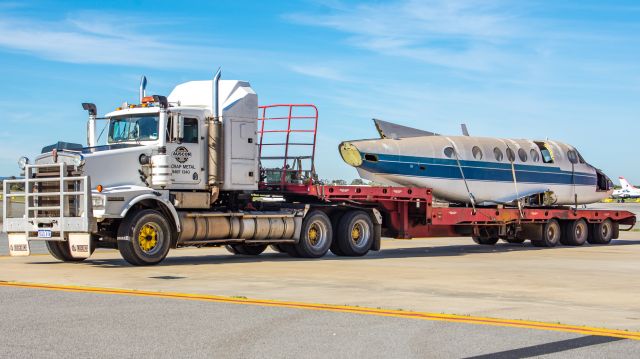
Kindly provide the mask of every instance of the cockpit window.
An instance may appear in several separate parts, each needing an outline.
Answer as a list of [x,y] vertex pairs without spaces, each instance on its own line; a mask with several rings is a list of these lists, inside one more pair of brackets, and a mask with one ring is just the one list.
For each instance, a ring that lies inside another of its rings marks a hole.
[[109,124],[108,143],[115,143],[133,141],[150,141],[158,139],[158,117],[153,115],[147,116],[126,117],[112,118]]
[[530,151],[531,157],[533,162],[538,162],[540,158],[539,154],[538,153],[535,149],[531,149]]
[[578,157],[575,151],[573,150],[569,150],[567,153],[567,157],[571,163],[575,164],[578,163]]
[[553,153],[550,149],[550,146],[543,142],[535,142],[538,147],[539,147],[542,157],[543,162],[546,163],[552,163],[554,162],[554,158]]

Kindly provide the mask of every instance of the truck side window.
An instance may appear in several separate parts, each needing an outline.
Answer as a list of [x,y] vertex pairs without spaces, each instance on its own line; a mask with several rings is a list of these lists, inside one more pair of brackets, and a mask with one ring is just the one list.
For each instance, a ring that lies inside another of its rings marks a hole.
[[193,118],[184,118],[184,137],[182,141],[184,143],[198,143],[198,123],[197,119]]

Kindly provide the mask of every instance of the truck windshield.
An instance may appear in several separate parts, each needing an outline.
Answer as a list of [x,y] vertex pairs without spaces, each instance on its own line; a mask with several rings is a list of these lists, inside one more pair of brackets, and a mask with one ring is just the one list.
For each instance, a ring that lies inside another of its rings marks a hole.
[[143,141],[158,140],[158,117],[153,115],[147,115],[149,116],[125,117],[115,118],[111,119],[109,124],[108,143],[114,143],[132,141]]

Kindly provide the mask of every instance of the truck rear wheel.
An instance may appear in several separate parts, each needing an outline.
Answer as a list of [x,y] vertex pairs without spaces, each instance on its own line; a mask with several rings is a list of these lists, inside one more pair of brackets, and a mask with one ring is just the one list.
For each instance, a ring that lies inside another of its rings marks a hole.
[[167,256],[171,243],[171,229],[169,223],[163,214],[155,210],[146,209],[134,213],[121,222],[118,229],[118,248],[123,258],[129,263],[133,265],[152,265],[160,263]]
[[[307,214],[303,221],[300,238],[298,243],[294,245],[293,251],[298,256],[308,258],[318,258],[324,256],[330,248],[332,242],[333,232],[331,222],[329,218],[324,212],[316,210]],[[292,253],[288,250],[290,254]]]
[[367,254],[373,243],[374,234],[373,223],[370,217],[366,212],[357,210],[348,212],[341,218],[338,226],[337,235],[334,239],[334,245],[338,245],[340,252],[347,256],[362,256]]
[[229,252],[238,255],[250,255],[254,256],[259,255],[265,251],[268,245],[257,245],[235,244],[225,246]]
[[609,218],[600,223],[595,223],[590,226],[589,231],[589,235],[587,239],[590,244],[609,244],[613,237],[613,223]]
[[564,226],[560,240],[563,245],[574,246],[578,246],[583,245],[586,241],[589,234],[589,227],[584,219],[580,219],[573,221],[567,221]]
[[[56,259],[65,262],[80,262],[87,258],[74,258],[71,254],[69,247],[69,243],[65,241],[46,241],[46,246],[50,254]],[[94,249],[92,245],[92,253]]]
[[558,243],[561,236],[561,227],[559,223],[556,219],[551,219],[546,223],[542,225],[542,230],[539,234],[539,237],[534,239],[533,237],[531,240],[532,244],[537,247],[555,247]]

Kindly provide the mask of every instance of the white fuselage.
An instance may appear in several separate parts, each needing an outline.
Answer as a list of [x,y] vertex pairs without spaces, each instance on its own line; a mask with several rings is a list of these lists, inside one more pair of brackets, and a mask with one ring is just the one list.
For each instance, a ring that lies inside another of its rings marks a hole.
[[[341,152],[346,162],[356,167],[360,176],[366,179],[383,184],[432,188],[434,196],[451,201],[469,203],[472,196],[476,203],[505,203],[536,194],[552,191],[556,204],[580,204],[596,202],[611,195],[610,180],[584,161],[573,147],[556,141],[538,141],[459,136],[421,136],[396,139],[382,139],[351,141],[341,144]],[[345,156],[345,145],[358,152],[352,156],[355,160],[349,160]],[[361,161],[356,161],[359,154]]]

